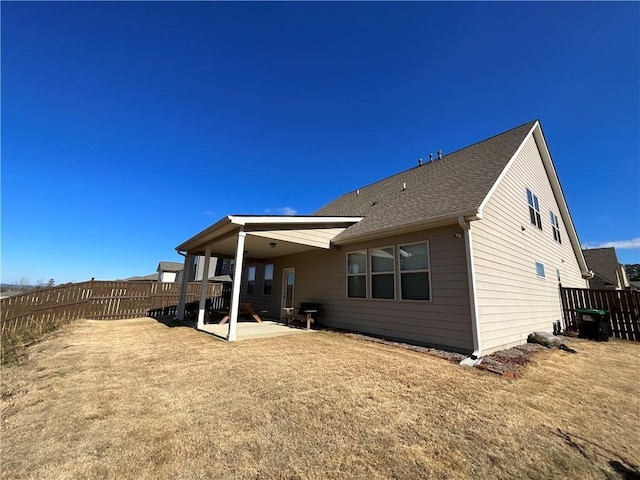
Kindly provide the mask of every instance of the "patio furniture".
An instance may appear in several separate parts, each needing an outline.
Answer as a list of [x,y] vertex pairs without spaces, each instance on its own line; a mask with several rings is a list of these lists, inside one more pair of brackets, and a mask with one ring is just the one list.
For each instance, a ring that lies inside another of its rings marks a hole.
[[[257,323],[262,323],[262,319],[258,314],[253,308],[252,304],[249,302],[239,302],[239,313],[244,313],[250,315]],[[224,324],[228,321],[230,316],[228,311],[225,316],[217,323],[220,325]]]
[[312,323],[318,320],[319,313],[322,308],[322,304],[318,303],[301,303],[296,312],[296,308],[290,307],[284,308],[284,315],[286,320],[286,324],[289,325],[290,321],[299,321],[306,322],[306,329],[309,330]]

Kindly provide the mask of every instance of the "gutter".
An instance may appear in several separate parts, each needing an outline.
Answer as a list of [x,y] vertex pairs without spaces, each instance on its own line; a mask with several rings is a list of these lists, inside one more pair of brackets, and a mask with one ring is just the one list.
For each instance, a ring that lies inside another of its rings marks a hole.
[[471,320],[472,328],[473,346],[474,350],[472,354],[460,362],[461,365],[470,366],[474,366],[480,362],[481,350],[479,315],[476,299],[476,282],[475,271],[473,261],[473,249],[472,238],[469,221],[466,220],[464,216],[458,216],[458,223],[463,230],[464,234],[467,265],[469,293]]

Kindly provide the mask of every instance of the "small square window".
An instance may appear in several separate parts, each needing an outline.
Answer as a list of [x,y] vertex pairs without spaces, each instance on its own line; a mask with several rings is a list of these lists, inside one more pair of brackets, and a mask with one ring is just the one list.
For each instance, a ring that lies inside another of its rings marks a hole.
[[536,265],[536,270],[537,276],[541,278],[545,278],[545,271],[544,264],[539,262],[536,262],[535,267]]

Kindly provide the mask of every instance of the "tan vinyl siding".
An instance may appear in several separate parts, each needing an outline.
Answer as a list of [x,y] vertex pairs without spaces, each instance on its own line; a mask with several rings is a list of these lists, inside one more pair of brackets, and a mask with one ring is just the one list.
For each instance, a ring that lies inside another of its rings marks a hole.
[[[323,325],[427,345],[440,346],[467,353],[473,350],[464,238],[454,238],[454,233],[461,233],[458,225],[345,246],[327,251],[319,250],[267,260],[275,265],[273,296],[267,298],[259,295],[243,296],[269,311],[269,316],[279,317],[282,285],[282,272],[284,268],[295,268],[294,305],[303,302],[318,302],[324,304],[320,319]],[[352,299],[346,297],[346,252],[395,245],[397,255],[397,245],[429,241],[431,302],[371,299]],[[261,292],[261,273],[259,268],[255,291]]]
[[[581,273],[565,227],[567,219],[560,217],[560,212],[534,139],[530,136],[485,207],[483,220],[471,222],[474,253],[474,263],[481,336],[482,354],[526,342],[527,335],[534,331],[552,331],[552,322],[562,318],[556,269],[560,269],[563,286],[585,288],[586,282],[581,277]],[[527,187],[538,197],[543,230],[539,230],[530,220],[526,192]],[[560,222],[561,244],[554,240],[549,211],[557,214]],[[545,278],[539,278],[536,273],[536,262],[544,263]]]

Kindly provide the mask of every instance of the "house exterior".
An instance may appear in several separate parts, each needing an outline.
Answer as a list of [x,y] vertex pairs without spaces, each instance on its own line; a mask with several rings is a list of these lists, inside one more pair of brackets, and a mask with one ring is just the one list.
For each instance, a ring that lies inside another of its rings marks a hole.
[[[160,282],[181,282],[183,275],[184,267],[183,263],[162,261],[158,265],[156,279]],[[204,277],[204,270],[205,256],[195,256],[190,259],[189,275],[187,281],[193,282],[195,281],[200,282]],[[218,259],[212,256],[209,260],[209,265],[208,269],[210,279],[214,278],[214,275],[223,275],[228,272],[217,274]]]
[[[256,309],[267,310],[270,317],[281,318],[282,309],[305,301],[323,304],[320,320],[324,325],[412,343],[467,353],[473,358],[526,342],[527,335],[536,330],[551,330],[553,322],[562,318],[559,285],[585,288],[589,273],[539,121],[533,121],[442,157],[419,165],[341,196],[309,216],[227,216],[175,248],[187,256],[199,255],[235,258],[234,282],[228,340],[235,340],[238,301],[251,301]],[[204,322],[203,299],[198,324]]]
[[618,261],[615,248],[604,248],[584,249],[583,253],[588,266],[594,272],[594,277],[589,280],[589,288],[594,289],[612,289],[621,290],[629,288],[630,284],[624,268]]
[[179,276],[183,269],[183,264],[176,262],[172,262],[162,261],[158,263],[157,272],[157,281],[161,282],[170,283],[179,281]]

